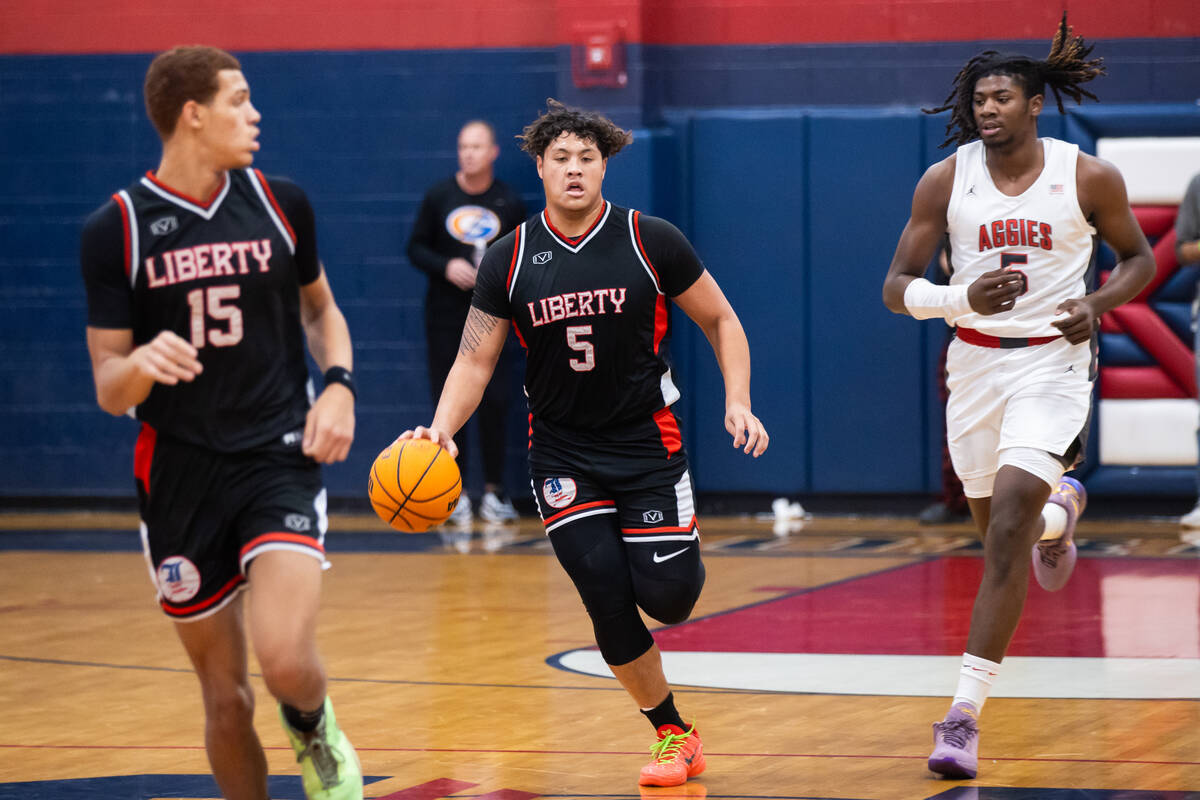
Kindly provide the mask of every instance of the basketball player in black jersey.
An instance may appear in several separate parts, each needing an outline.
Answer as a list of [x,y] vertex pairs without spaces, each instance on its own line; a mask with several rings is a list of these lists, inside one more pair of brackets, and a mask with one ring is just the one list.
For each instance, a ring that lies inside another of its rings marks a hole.
[[660,654],[637,609],[669,625],[687,620],[704,582],[690,476],[672,404],[679,398],[667,359],[672,301],[700,326],[713,346],[724,377],[726,400],[725,426],[736,446],[757,457],[769,446],[767,432],[751,411],[749,347],[738,317],[683,235],[668,222],[610,204],[600,193],[608,159],[633,139],[605,117],[551,103],[548,111],[524,129],[521,147],[534,158],[545,191],[546,209],[494,244],[483,258],[459,351],[430,426],[408,431],[400,438],[427,437],[454,453],[453,435],[473,412],[491,375],[511,324],[527,352],[526,388],[531,412],[529,458],[534,492],[549,539],[591,617],[599,650],[615,675],[654,726],[658,737],[639,779],[642,785],[675,786],[704,771],[705,763],[699,734],[682,720],[663,672]]
[[[206,716],[206,749],[216,779],[226,799],[267,799],[267,759],[252,724],[254,705],[247,669],[247,630],[301,766],[305,791],[312,800],[362,800],[362,781],[356,753],[335,722],[315,641],[327,519],[319,464],[345,460],[355,431],[351,338],[317,256],[312,208],[296,184],[251,170],[260,119],[237,60],[215,47],[180,47],[155,57],[144,82],[147,110],[164,143],[160,164],[90,216],[82,234],[81,261],[88,299],[87,340],[100,407],[116,416],[131,411],[142,424],[134,464],[145,553],[154,575],[162,608],[171,618],[201,682]],[[325,373],[324,388],[314,400],[303,353],[306,336],[310,353]],[[248,613],[243,611],[242,589],[251,595]]]

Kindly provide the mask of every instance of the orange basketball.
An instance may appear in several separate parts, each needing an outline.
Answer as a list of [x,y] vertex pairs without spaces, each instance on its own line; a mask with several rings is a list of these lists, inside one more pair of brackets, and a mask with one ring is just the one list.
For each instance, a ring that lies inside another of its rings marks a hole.
[[456,507],[462,486],[459,468],[447,451],[433,441],[424,438],[395,441],[379,454],[372,465],[368,481],[368,493],[372,506],[378,515],[394,529],[407,533],[422,532],[445,521]]

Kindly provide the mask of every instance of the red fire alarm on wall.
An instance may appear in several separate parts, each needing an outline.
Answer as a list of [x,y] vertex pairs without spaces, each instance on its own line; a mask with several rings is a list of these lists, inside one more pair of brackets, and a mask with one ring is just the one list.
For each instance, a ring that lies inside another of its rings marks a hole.
[[572,30],[572,75],[575,86],[582,88],[602,87],[607,88],[623,88],[628,81],[625,65],[624,24],[617,22],[603,23],[577,23]]

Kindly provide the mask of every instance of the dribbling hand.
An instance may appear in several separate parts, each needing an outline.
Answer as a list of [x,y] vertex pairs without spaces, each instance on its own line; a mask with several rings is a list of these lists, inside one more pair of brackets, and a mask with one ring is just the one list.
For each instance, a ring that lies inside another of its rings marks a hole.
[[1013,308],[1017,299],[1026,289],[1024,278],[1020,273],[1007,269],[998,269],[984,273],[968,287],[968,300],[973,311],[983,315],[991,315],[1006,312]]
[[457,458],[458,450],[452,436],[441,430],[431,427],[418,426],[414,429],[408,430],[401,434],[396,441],[418,438],[428,439],[435,442],[447,451],[452,458]]

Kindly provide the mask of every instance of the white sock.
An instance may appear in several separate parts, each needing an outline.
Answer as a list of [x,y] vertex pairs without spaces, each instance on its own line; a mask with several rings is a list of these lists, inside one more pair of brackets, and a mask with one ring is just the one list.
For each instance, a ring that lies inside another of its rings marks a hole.
[[990,690],[993,681],[998,674],[1000,664],[964,652],[957,689],[952,704],[968,703],[974,707],[977,712],[981,712]]
[[1056,503],[1047,503],[1042,510],[1041,515],[1045,524],[1041,539],[1055,539],[1061,537],[1064,533],[1067,521],[1067,510]]

